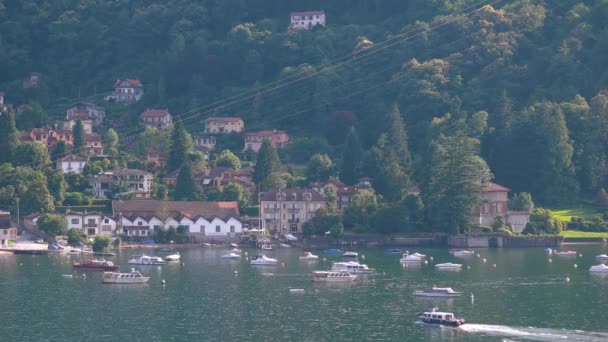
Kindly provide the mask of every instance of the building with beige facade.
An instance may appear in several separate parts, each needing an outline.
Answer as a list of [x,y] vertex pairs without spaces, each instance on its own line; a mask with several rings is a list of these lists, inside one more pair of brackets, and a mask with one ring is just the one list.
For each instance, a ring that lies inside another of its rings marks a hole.
[[301,233],[303,224],[315,216],[315,214],[318,209],[326,207],[326,199],[319,193],[311,189],[284,189],[278,191],[264,192],[260,193],[260,212],[262,220],[262,227],[272,232],[283,233]]
[[244,122],[241,118],[237,117],[210,117],[205,120],[205,133],[214,133],[218,134],[227,133],[241,133],[244,129]]

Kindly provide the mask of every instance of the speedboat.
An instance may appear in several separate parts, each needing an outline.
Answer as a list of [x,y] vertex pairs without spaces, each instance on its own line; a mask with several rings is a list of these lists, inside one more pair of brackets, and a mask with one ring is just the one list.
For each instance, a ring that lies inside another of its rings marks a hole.
[[404,253],[401,259],[400,258],[400,263],[418,263],[422,261],[423,261],[423,257],[417,256],[419,255],[413,255],[415,254],[409,255],[408,253]]
[[240,253],[241,251],[241,250],[237,248],[234,248],[229,251],[235,253]]
[[463,250],[458,249],[454,250],[450,250],[449,253],[455,256],[472,256],[476,253],[474,251],[470,250]]
[[375,269],[370,268],[365,264],[361,264],[357,262],[353,261],[347,262],[336,262],[332,264],[332,271],[346,271],[350,273],[361,274],[365,274],[374,273]]
[[286,248],[291,248],[292,246],[288,244],[282,243],[281,242],[280,246]]
[[558,256],[576,256],[577,254],[577,252],[573,250],[568,250],[564,251],[561,251],[553,253]]
[[162,248],[157,251],[160,253],[170,253],[171,251],[170,249],[166,248]]
[[85,260],[81,262],[77,262],[73,263],[73,268],[82,270],[101,271],[114,271],[118,270],[119,266],[113,264],[113,262],[109,261],[93,259]]
[[608,261],[608,255],[604,254],[600,254],[602,255],[598,255],[595,257],[597,261],[604,262]]
[[347,251],[341,255],[344,257],[358,257],[358,253],[356,252],[351,251]]
[[304,252],[304,255],[300,256],[299,255],[299,260],[318,260],[319,258],[318,256],[313,254],[314,253],[308,252]]
[[108,272],[104,272],[103,277],[103,283],[122,284],[129,284],[144,283],[148,281],[151,277],[145,277],[139,272],[132,268],[130,273]]
[[262,250],[272,250],[272,245],[268,244],[263,244],[261,247]]
[[174,253],[176,254],[172,254],[165,257],[165,261],[170,262],[175,262],[179,261],[181,257],[179,253],[179,252]]
[[451,288],[447,287],[447,288],[436,287],[434,286],[429,290],[420,290],[414,291],[414,295],[416,296],[431,297],[457,297],[463,294],[462,292],[455,291]]
[[228,259],[240,259],[241,257],[240,255],[232,252],[228,254],[222,256],[221,258]]
[[452,269],[450,270],[457,269],[461,269],[462,267],[462,265],[461,264],[447,263],[441,263],[443,264],[439,264],[435,265],[436,268],[441,270],[442,269]]
[[250,264],[253,265],[274,265],[278,264],[278,260],[273,258],[266,257],[265,255],[261,254],[255,256],[251,258]]
[[128,261],[128,264],[135,265],[163,265],[167,263],[160,257],[142,255]]
[[343,253],[342,250],[338,249],[329,249],[325,250],[321,253],[328,254],[341,254]]
[[553,252],[554,251],[550,248],[545,248],[544,251],[546,254],[551,255]]
[[425,258],[426,256],[427,255],[423,254],[415,252],[415,253],[409,255],[416,256],[421,258]]
[[230,246],[236,248],[239,246],[235,243],[230,243]]
[[423,323],[428,324],[438,325],[445,326],[457,327],[465,323],[465,320],[461,318],[455,318],[453,313],[444,312],[440,312],[435,308],[430,312],[425,312],[418,314],[418,317]]
[[608,266],[607,266],[603,264],[599,264],[599,265],[592,266],[589,270],[590,272],[607,273],[608,273]]
[[354,281],[357,277],[357,275],[351,274],[347,271],[313,271],[312,276],[312,282],[347,282]]
[[401,249],[395,248],[389,248],[384,250],[387,253],[401,253]]

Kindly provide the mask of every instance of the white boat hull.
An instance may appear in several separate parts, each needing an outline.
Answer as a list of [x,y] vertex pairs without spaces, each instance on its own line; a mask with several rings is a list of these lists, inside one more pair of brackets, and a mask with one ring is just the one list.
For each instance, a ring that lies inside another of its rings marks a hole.
[[599,264],[601,265],[592,266],[589,271],[591,272],[598,273],[608,273],[608,266],[607,266],[603,264]]
[[415,291],[414,294],[415,296],[424,297],[436,297],[434,298],[440,297],[444,297],[449,298],[458,297],[462,295],[462,293],[445,294],[443,293],[433,293],[421,291]]

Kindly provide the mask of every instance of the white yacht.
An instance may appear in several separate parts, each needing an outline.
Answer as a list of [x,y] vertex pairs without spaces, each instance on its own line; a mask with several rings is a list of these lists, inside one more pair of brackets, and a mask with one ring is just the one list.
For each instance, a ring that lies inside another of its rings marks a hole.
[[465,323],[465,320],[461,318],[456,318],[453,313],[444,312],[440,312],[435,308],[430,312],[425,312],[418,314],[418,318],[425,324],[430,324],[448,326],[457,327]]
[[437,287],[433,286],[430,290],[420,290],[414,291],[414,295],[416,296],[431,297],[457,297],[463,294],[462,293],[462,292],[455,291],[451,288],[447,287],[445,288]]
[[230,252],[235,253],[240,253],[241,251],[241,250],[237,248],[234,248],[230,250]]
[[228,259],[240,259],[241,257],[240,255],[232,252],[228,254],[222,256],[221,258]]
[[103,283],[122,284],[129,284],[144,283],[148,281],[151,277],[145,277],[139,272],[132,268],[130,273],[110,272],[103,272]]
[[179,252],[174,253],[176,254],[172,254],[165,257],[165,261],[170,262],[175,262],[179,261],[181,257],[179,253]]
[[312,274],[312,282],[349,282],[354,281],[357,277],[357,275],[353,275],[346,271],[314,271]]
[[299,260],[318,260],[319,258],[319,256],[314,254],[310,252],[303,252],[305,253],[301,256],[299,256]]
[[599,265],[592,266],[589,270],[590,272],[607,273],[608,273],[608,266],[607,266],[603,264],[599,264]]
[[404,253],[401,259],[400,258],[400,263],[419,263],[419,262],[423,261],[424,257],[419,256],[419,255]]
[[604,262],[608,261],[608,255],[604,254],[600,254],[602,255],[598,255],[595,257],[597,261]]
[[444,269],[449,270],[461,269],[462,267],[462,265],[461,264],[449,263],[441,263],[443,264],[439,264],[435,265],[436,268],[440,270]]
[[577,252],[573,250],[568,250],[564,251],[561,251],[553,253],[558,256],[576,256],[577,254]]
[[143,256],[138,256],[128,261],[128,264],[135,265],[163,265],[167,263],[160,257],[141,255]]
[[472,256],[476,253],[474,251],[470,250],[465,250],[458,249],[454,250],[450,250],[449,253],[455,256]]
[[278,264],[278,260],[273,258],[266,257],[265,255],[261,254],[255,256],[251,258],[250,264],[253,265],[274,265]]
[[358,253],[356,252],[351,251],[347,251],[341,255],[344,257],[356,257],[354,258],[358,257]]
[[346,271],[350,273],[359,274],[365,274],[374,273],[375,271],[374,269],[370,268],[365,264],[361,264],[357,262],[352,261],[348,262],[333,262],[331,271]]

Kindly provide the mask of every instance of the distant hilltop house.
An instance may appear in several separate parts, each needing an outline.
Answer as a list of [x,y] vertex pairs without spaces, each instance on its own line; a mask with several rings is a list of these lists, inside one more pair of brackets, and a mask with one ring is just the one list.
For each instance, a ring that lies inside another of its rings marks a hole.
[[73,134],[71,130],[63,129],[55,129],[46,127],[48,128],[35,128],[31,130],[27,135],[22,136],[21,140],[25,142],[29,141],[33,142],[37,142],[42,144],[48,149],[46,150],[52,151],[56,144],[60,141],[64,141],[69,146],[73,145]]
[[274,131],[262,131],[246,133],[244,136],[244,146],[243,151],[252,150],[257,153],[261,147],[264,140],[268,140],[275,148],[282,148],[286,146],[289,140],[289,137],[286,132],[282,131],[272,130]]
[[101,198],[106,198],[108,194],[116,188],[122,191],[123,194],[129,194],[136,198],[150,198],[151,184],[154,176],[147,171],[134,169],[124,169],[122,170],[107,171],[98,175],[91,176],[89,182],[92,186],[92,193],[94,197]]
[[529,222],[530,216],[528,211],[508,211],[508,195],[510,189],[495,183],[489,183],[485,185],[484,190],[480,192],[479,197],[482,202],[482,204],[473,209],[472,215],[476,221],[481,226],[492,226],[495,222],[497,216],[502,216],[506,225],[510,225],[515,233],[521,233]]
[[136,102],[140,100],[144,93],[144,88],[140,80],[136,79],[126,79],[124,80],[117,80],[113,87],[114,89],[111,95],[105,97],[105,100],[110,102],[123,103]]
[[140,118],[141,122],[147,127],[166,128],[172,125],[172,117],[168,110],[169,109],[148,109],[141,113]]
[[237,117],[210,117],[205,120],[205,133],[238,133],[244,131],[244,122],[241,118]]
[[56,161],[56,168],[60,170],[66,174],[70,173],[81,174],[86,163],[86,159],[77,155],[72,154],[64,157]]
[[71,107],[66,110],[66,120],[73,120],[80,119],[84,121],[88,120],[92,121],[93,125],[97,127],[101,126],[102,123],[105,116],[105,109],[92,103],[86,102],[82,102]]
[[29,78],[24,79],[22,82],[23,89],[24,88],[32,88],[37,86],[39,82],[40,77],[40,73],[36,72],[31,72]]
[[166,230],[172,228],[176,229],[182,227],[187,233],[193,242],[202,241],[235,241],[239,239],[242,232],[242,226],[239,209],[237,202],[218,202],[184,201],[138,200],[119,201],[113,200],[112,207],[114,217],[118,219],[123,231],[127,236],[136,237],[145,237],[153,235],[156,230]]
[[202,151],[211,151],[215,149],[216,143],[216,137],[210,134],[201,134],[201,135],[193,137],[194,147],[196,149]]
[[[73,116],[61,122],[62,129],[65,130],[73,130],[74,126],[75,126],[77,121],[79,118]],[[93,121],[80,119],[83,126],[83,130],[85,134],[92,134],[93,132]]]
[[320,11],[291,12],[290,15],[291,18],[290,29],[295,30],[299,30],[304,29],[308,30],[311,29],[317,25],[326,26],[326,13],[322,10]]
[[88,133],[90,134],[85,134],[85,145],[88,155],[93,156],[105,156],[103,148],[102,139],[100,135],[96,133]]

